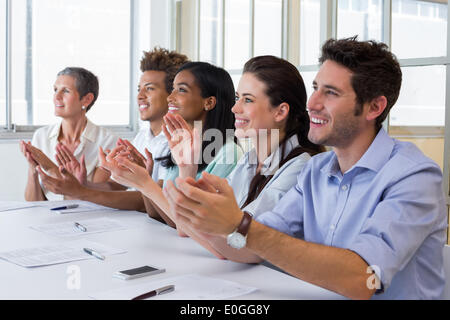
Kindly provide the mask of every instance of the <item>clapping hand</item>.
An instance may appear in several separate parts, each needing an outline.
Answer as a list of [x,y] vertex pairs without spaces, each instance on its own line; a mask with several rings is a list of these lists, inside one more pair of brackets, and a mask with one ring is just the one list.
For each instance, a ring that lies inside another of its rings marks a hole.
[[80,161],[78,161],[71,151],[63,144],[59,143],[56,147],[56,159],[59,165],[63,167],[78,180],[81,185],[87,185],[87,171],[85,163],[85,155],[83,154],[80,159]]
[[154,164],[153,156],[147,148],[145,148],[145,152],[146,156],[142,155],[133,144],[129,141],[125,139],[119,139],[117,145],[118,146],[125,146],[127,151],[124,151],[119,154],[120,157],[126,157],[132,162],[146,169],[149,175],[152,176],[153,172]]
[[100,146],[99,152],[100,166],[105,169],[111,172],[113,178],[119,183],[126,186],[140,190],[150,181],[153,181],[150,176],[146,168],[144,168],[132,162],[128,158],[129,152],[127,151],[125,146],[119,146],[114,149],[107,155]]
[[23,141],[20,142],[21,151],[27,159],[32,169],[35,169],[38,165],[52,176],[57,177],[61,176],[57,165],[52,161],[39,149],[33,146],[30,142],[26,143]]
[[163,131],[168,141],[168,144],[172,155],[179,169],[179,176],[183,178],[188,177],[195,177],[198,170],[198,165],[201,154],[201,134],[197,128],[191,129],[185,120],[179,115],[167,114],[164,119],[166,125],[163,127]]

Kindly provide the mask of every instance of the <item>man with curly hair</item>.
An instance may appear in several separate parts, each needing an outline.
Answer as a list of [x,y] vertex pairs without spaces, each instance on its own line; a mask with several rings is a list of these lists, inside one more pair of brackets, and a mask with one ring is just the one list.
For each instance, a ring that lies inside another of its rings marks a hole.
[[[174,51],[170,52],[168,50],[156,47],[153,51],[145,52],[140,65],[142,73],[138,87],[138,103],[141,120],[149,123],[150,128],[145,127],[137,134],[132,143],[142,155],[146,154],[145,149],[148,148],[154,160],[166,156],[169,152],[167,140],[162,130],[164,116],[168,111],[168,103],[167,99],[173,89],[173,82],[176,74],[179,68],[188,61],[186,56],[178,53]],[[164,176],[166,170],[158,161],[154,161],[152,176],[153,180],[157,182]]]
[[[187,57],[174,51],[169,51],[165,49],[156,47],[151,51],[145,52],[141,60],[140,67],[142,73],[138,87],[138,94],[137,99],[141,120],[149,123],[149,126],[144,126],[138,133],[131,144],[128,140],[119,139],[118,145],[129,150],[132,156],[143,165],[149,165],[148,160],[152,158],[153,160],[166,155],[169,150],[167,140],[162,130],[164,122],[163,118],[168,110],[168,103],[167,98],[173,90],[173,81],[178,69],[188,61]],[[69,198],[88,201],[102,205],[123,210],[131,210],[146,212],[144,200],[140,192],[136,191],[127,191],[125,187],[111,181],[101,184],[86,183],[83,177],[83,164],[76,163],[74,171],[68,166],[61,171],[62,178],[58,179],[43,175],[41,177],[43,184],[55,193],[64,195]],[[153,179],[157,182],[165,175],[164,169],[157,161],[153,161],[153,166],[149,170]],[[63,150],[62,158],[68,159],[68,163],[76,161],[69,152]]]

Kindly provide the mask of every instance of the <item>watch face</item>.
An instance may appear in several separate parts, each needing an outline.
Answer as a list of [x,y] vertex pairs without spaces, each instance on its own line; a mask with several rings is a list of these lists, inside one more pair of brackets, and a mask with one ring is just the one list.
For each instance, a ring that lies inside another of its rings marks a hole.
[[245,237],[241,234],[237,232],[234,232],[227,237],[227,242],[230,247],[237,249],[242,249],[246,244],[246,237]]

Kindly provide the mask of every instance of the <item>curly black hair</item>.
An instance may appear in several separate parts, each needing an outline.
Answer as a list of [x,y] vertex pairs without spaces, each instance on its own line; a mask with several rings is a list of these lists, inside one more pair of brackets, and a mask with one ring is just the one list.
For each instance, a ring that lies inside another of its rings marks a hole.
[[173,89],[173,82],[176,74],[179,68],[183,65],[189,61],[187,56],[179,53],[158,47],[155,47],[152,51],[144,52],[144,55],[141,60],[140,64],[140,68],[142,72],[149,71],[162,71],[166,73],[165,84],[167,93],[171,93]]

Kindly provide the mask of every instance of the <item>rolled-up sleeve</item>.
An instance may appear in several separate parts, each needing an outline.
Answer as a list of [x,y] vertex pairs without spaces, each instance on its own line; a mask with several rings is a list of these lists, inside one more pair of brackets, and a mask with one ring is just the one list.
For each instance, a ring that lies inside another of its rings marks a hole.
[[[442,189],[442,175],[439,167],[429,165],[419,165],[405,173],[396,181],[386,188],[382,198],[371,216],[367,218],[360,231],[348,248],[362,257],[374,270],[382,283],[385,290],[389,287],[393,278],[399,271],[403,270],[424,242],[426,238],[432,236],[436,232],[441,233],[446,224],[445,204]],[[435,241],[428,242],[435,246],[442,246],[439,235]],[[425,262],[430,264],[435,263],[432,261]]]

